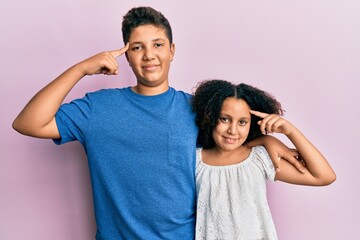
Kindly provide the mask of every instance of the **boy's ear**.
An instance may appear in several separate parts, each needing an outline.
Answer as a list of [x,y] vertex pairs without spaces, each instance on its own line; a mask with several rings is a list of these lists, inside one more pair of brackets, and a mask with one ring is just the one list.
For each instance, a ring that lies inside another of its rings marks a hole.
[[171,57],[170,61],[174,61],[173,60],[175,53],[175,45],[173,42],[170,47]]

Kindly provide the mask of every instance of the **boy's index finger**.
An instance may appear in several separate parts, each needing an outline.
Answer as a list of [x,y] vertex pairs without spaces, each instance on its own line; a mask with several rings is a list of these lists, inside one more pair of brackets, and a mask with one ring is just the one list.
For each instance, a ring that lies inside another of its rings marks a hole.
[[250,110],[250,113],[261,118],[264,118],[268,116],[269,114],[253,110]]
[[127,43],[123,48],[116,50],[114,50],[109,52],[113,55],[112,56],[116,58],[117,57],[121,56],[123,54],[127,51],[129,47],[129,43]]

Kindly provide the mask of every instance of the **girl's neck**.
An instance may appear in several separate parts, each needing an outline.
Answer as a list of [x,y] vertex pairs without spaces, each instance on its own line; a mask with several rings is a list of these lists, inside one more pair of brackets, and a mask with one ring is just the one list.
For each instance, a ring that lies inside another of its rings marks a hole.
[[211,149],[204,149],[202,155],[202,161],[208,165],[219,166],[231,165],[239,163],[243,161],[249,156],[251,149],[251,148],[244,145],[243,145],[235,149],[227,151],[216,147]]

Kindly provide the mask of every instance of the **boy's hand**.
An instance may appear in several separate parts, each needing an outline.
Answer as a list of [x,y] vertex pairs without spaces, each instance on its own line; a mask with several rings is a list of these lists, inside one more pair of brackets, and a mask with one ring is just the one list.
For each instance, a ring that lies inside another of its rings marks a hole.
[[129,47],[129,43],[127,43],[124,47],[118,50],[109,51],[100,53],[89,58],[77,64],[77,65],[80,69],[81,70],[83,75],[103,74],[110,75],[117,75],[118,73],[118,64],[116,58],[122,55],[127,51]]

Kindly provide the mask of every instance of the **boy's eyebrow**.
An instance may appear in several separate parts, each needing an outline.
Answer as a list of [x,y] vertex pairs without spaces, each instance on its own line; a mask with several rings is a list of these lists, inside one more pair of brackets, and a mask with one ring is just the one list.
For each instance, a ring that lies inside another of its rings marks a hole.
[[133,42],[131,42],[130,45],[135,44],[141,44],[143,42],[135,41]]
[[[157,39],[153,39],[152,42],[161,41],[165,41],[165,39],[163,38],[155,38]],[[144,42],[138,41],[134,41],[130,43],[130,45],[133,44],[141,44]]]
[[151,41],[155,42],[153,41],[159,41],[160,40],[164,41],[166,40],[162,38],[158,38]]

